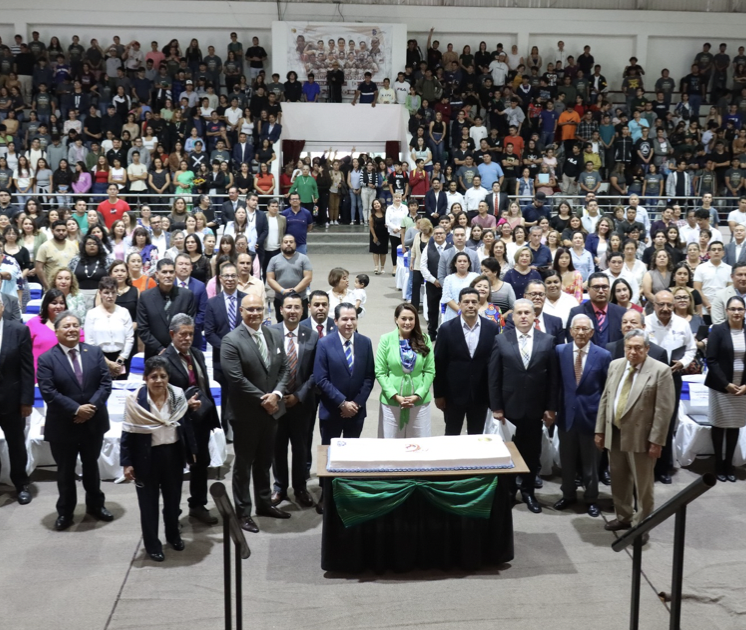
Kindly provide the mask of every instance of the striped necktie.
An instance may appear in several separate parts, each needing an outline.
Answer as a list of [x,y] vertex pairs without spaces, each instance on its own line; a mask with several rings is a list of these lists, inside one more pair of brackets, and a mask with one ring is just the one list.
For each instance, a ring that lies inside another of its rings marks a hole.
[[526,370],[530,361],[530,356],[527,345],[529,339],[528,335],[522,334],[520,341],[520,352],[523,363]]
[[294,332],[287,332],[288,341],[287,356],[290,369],[290,377],[288,381],[287,390],[289,392],[295,391],[297,372],[297,363],[298,361],[296,347],[294,340]]
[[229,325],[229,330],[233,330],[236,326],[236,297],[237,296],[233,295],[228,296],[229,304],[228,312],[227,313]]
[[257,345],[260,355],[265,366],[268,367],[268,352],[265,339],[261,329],[257,331],[252,335],[254,340]]
[[349,370],[352,372],[354,363],[354,358],[353,356],[351,340],[347,340],[344,345],[345,347],[345,356]]
[[596,310],[596,317],[599,331],[604,330],[605,326],[606,317],[606,313],[600,310]]

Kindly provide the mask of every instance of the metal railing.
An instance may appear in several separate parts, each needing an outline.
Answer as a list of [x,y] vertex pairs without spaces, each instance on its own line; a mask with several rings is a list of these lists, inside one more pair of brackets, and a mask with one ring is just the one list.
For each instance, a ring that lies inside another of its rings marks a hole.
[[692,483],[651,514],[637,526],[629,530],[612,544],[612,550],[619,552],[633,545],[633,560],[630,617],[630,630],[638,630],[639,626],[640,592],[643,536],[675,514],[670,622],[669,630],[680,630],[683,571],[686,525],[686,515],[687,505],[716,485],[717,481],[713,474],[707,473]]

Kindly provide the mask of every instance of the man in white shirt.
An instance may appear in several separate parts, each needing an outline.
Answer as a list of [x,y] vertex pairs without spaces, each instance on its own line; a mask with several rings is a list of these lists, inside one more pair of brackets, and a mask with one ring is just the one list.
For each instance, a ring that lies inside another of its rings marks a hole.
[[708,247],[708,252],[710,255],[710,260],[701,264],[696,268],[693,280],[693,288],[701,294],[703,304],[708,313],[711,307],[711,303],[715,298],[718,292],[728,286],[731,281],[731,266],[722,262],[725,252],[722,242],[711,242]]
[[458,185],[456,181],[452,180],[449,184],[449,189],[446,196],[448,203],[448,211],[450,212],[451,208],[455,203],[459,203],[463,209],[465,206],[465,201],[463,195],[456,190]]
[[[686,211],[686,215],[685,217],[686,223],[679,227],[680,237],[681,241],[685,243],[694,242],[698,242],[699,228],[696,219],[696,212],[692,207]],[[691,234],[695,234],[694,240],[690,240]]]
[[678,402],[681,394],[682,384],[682,372],[690,365],[696,354],[697,346],[689,324],[686,319],[674,314],[674,298],[672,293],[666,290],[655,293],[654,306],[655,312],[646,318],[645,330],[650,336],[651,340],[666,350],[674,381],[675,393],[675,406],[672,420],[669,425],[667,438],[660,457],[655,465],[655,479],[665,484],[671,484],[670,471],[673,467],[673,432],[678,414]]
[[624,254],[620,252],[616,252],[609,255],[607,260],[609,267],[602,272],[609,277],[611,285],[617,278],[622,278],[629,283],[632,291],[631,304],[639,304],[639,285],[633,275],[624,264]]
[[689,231],[687,235],[687,244],[695,242],[699,243],[699,238],[701,230],[708,230],[711,234],[710,243],[717,241],[722,243],[722,237],[719,229],[711,228],[709,210],[702,208],[695,211],[694,215],[697,225],[697,227]]
[[642,223],[645,228],[645,233],[650,237],[650,232],[651,222],[645,207],[640,205],[640,200],[638,195],[633,193],[633,194],[629,196],[629,205],[635,208],[636,214],[635,221]]
[[746,225],[746,196],[741,196],[739,199],[739,204],[737,209],[730,212],[728,216],[728,224],[731,232],[733,235],[736,225]]
[[440,258],[447,246],[446,239],[446,233],[443,227],[435,226],[432,238],[422,252],[420,264],[420,270],[425,284],[427,307],[428,333],[432,342],[436,339],[440,312],[440,302],[442,295],[442,286],[438,278],[438,270]]
[[397,74],[397,78],[393,85],[393,88],[396,94],[396,102],[403,105],[405,104],[406,98],[409,95],[410,85],[405,79],[405,76],[403,72]]
[[479,147],[482,139],[486,139],[488,136],[488,132],[487,128],[483,125],[483,121],[480,116],[476,116],[474,120],[475,124],[469,129],[469,134],[474,143],[476,147]]
[[717,324],[725,322],[727,320],[725,307],[729,299],[734,296],[739,296],[746,299],[746,262],[737,262],[732,266],[731,277],[732,285],[718,291],[715,297],[711,302],[710,316],[712,320],[712,324]]
[[489,70],[492,76],[495,88],[500,88],[504,87],[509,72],[509,68],[506,62],[507,57],[506,53],[502,52],[498,55],[498,59],[494,60],[490,63]]
[[475,175],[472,180],[472,187],[467,190],[464,196],[465,205],[464,210],[467,212],[478,212],[480,202],[482,202],[486,197],[488,193],[487,189],[483,188],[481,185],[481,176]]
[[163,225],[161,215],[152,215],[150,222],[152,232],[151,233],[151,244],[157,248],[159,254],[159,258],[164,258],[166,255],[166,251],[170,248],[169,234],[163,231],[162,227]]
[[559,41],[557,50],[555,51],[554,58],[554,62],[558,61],[562,63],[563,67],[566,63],[569,53],[565,50],[563,41]]
[[378,104],[393,104],[397,102],[396,93],[394,89],[390,85],[390,80],[386,77],[383,82],[383,87],[380,87],[378,91]]

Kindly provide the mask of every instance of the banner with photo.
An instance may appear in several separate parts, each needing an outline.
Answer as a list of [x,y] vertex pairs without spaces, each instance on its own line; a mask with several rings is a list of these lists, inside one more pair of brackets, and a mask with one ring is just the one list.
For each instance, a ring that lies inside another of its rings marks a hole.
[[343,101],[348,102],[352,100],[358,84],[363,81],[365,72],[371,72],[373,81],[380,85],[387,76],[393,83],[392,70],[392,53],[394,25],[384,24],[315,23],[305,22],[283,22],[287,32],[287,71],[295,71],[300,81],[306,81],[308,73],[314,73],[315,81],[321,85],[321,98],[325,101],[328,95],[327,73],[332,70],[335,62],[344,73],[345,79],[342,90]]

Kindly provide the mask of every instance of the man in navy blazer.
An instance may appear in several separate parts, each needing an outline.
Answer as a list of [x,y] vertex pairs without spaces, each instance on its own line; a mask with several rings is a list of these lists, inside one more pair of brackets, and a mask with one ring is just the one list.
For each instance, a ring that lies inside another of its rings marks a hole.
[[78,317],[70,311],[63,311],[54,323],[58,344],[39,357],[37,368],[37,379],[40,391],[47,406],[44,439],[49,442],[57,467],[57,482],[59,494],[57,505],[58,516],[54,527],[60,532],[72,525],[77,500],[75,467],[79,455],[81,460],[83,484],[86,492],[86,512],[98,520],[111,521],[113,516],[104,505],[105,497],[100,488],[98,461],[103,443],[103,437],[109,428],[107,401],[111,391],[111,377],[102,350],[96,346],[90,346],[79,342],[81,324]]
[[232,186],[228,188],[228,200],[224,201],[220,207],[220,215],[218,219],[218,225],[225,225],[229,222],[235,220],[235,211],[239,208],[246,208],[245,202],[239,199],[239,192],[237,186]]
[[[610,278],[602,272],[597,272],[590,275],[588,281],[588,288],[589,300],[570,310],[567,321],[569,325],[575,315],[580,314],[588,315],[592,319],[594,327],[593,343],[603,349],[610,343],[623,338],[621,327],[622,318],[626,312],[624,308],[610,302]],[[566,333],[569,337],[569,327]]]
[[272,145],[280,139],[282,130],[282,126],[276,122],[276,118],[274,114],[269,114],[269,124],[263,125],[260,137],[260,140],[268,139]]
[[[563,326],[561,318],[544,313],[543,310],[546,299],[546,285],[541,281],[530,281],[527,285],[523,297],[532,301],[534,305],[535,321],[535,326],[539,330],[554,337],[556,345],[564,343],[565,339],[565,330]],[[515,328],[512,313],[506,318],[505,325],[505,331],[510,330]]]
[[251,164],[255,155],[254,147],[245,133],[241,132],[238,137],[238,142],[233,146],[231,158],[232,156],[233,167],[236,171],[240,171],[240,167],[242,163],[247,163],[249,166],[249,170],[251,170]]
[[583,482],[585,489],[584,498],[588,515],[595,517],[600,515],[598,504],[598,450],[595,445],[595,424],[601,397],[605,384],[611,357],[610,353],[590,342],[594,332],[592,319],[587,315],[578,313],[570,322],[570,334],[573,341],[555,348],[558,361],[560,377],[559,404],[556,423],[559,433],[559,450],[562,473],[562,498],[554,504],[554,508],[561,511],[577,501],[575,485],[577,462],[581,462]]
[[194,315],[195,325],[195,330],[193,346],[201,350],[203,349],[203,336],[205,316],[208,298],[207,299],[206,285],[201,281],[191,277],[193,266],[190,256],[185,253],[181,253],[176,256],[175,265],[175,272],[176,276],[175,285],[179,288],[187,289],[191,291],[194,297],[194,304],[196,311]]
[[426,216],[434,226],[438,225],[440,218],[448,214],[448,201],[445,192],[441,189],[442,187],[440,180],[436,178],[432,182],[432,188],[428,190],[425,196],[425,206]]

